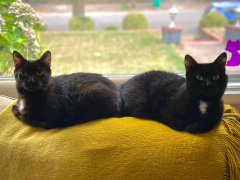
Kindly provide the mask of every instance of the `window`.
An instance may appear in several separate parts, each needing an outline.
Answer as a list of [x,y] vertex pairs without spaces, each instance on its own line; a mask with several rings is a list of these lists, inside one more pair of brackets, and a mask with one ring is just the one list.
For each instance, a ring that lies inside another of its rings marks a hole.
[[[53,55],[52,68],[54,75],[83,71],[107,74],[135,74],[154,69],[160,69],[175,72],[184,73],[183,59],[185,54],[189,54],[196,58],[199,62],[212,62],[217,56],[217,55],[225,50],[227,44],[224,40],[225,24],[217,24],[217,28],[208,27],[216,22],[219,17],[209,18],[202,18],[205,16],[215,12],[229,23],[233,23],[237,20],[236,12],[234,17],[224,13],[233,7],[224,7],[221,3],[215,4],[207,1],[203,2],[197,1],[184,1],[180,4],[175,1],[175,4],[179,12],[175,18],[176,26],[181,26],[181,45],[171,45],[164,43],[164,34],[162,34],[162,26],[168,26],[170,22],[169,17],[169,10],[172,6],[171,1],[160,1],[141,0],[137,1],[127,0],[118,1],[102,0],[98,1],[88,0],[52,0],[3,0],[1,3],[0,16],[1,30],[1,42],[0,46],[1,56],[0,70],[1,76],[12,76],[12,65],[11,51],[16,50],[20,51],[26,58],[33,59],[37,59],[44,50],[51,50]],[[240,67],[227,67],[228,72],[234,72],[239,71]],[[174,33],[171,38],[177,38],[178,34]],[[214,9],[214,12],[209,11],[209,7]],[[202,23],[205,19],[208,23]],[[229,51],[229,59],[231,54]],[[236,4],[240,7],[239,3]]]
[[[27,59],[38,59],[45,50],[50,50],[52,53],[52,70],[54,75],[77,72],[92,72],[105,74],[114,78],[127,77],[131,74],[135,74],[154,69],[159,70],[163,70],[185,74],[185,69],[183,63],[184,54],[190,54],[198,61],[202,63],[212,62],[221,52],[225,51],[228,39],[226,37],[226,25],[234,26],[237,21],[237,12],[232,10],[233,7],[240,8],[240,3],[236,2],[230,8],[221,3],[213,4],[210,0],[202,1],[193,0],[174,1],[167,0],[163,1],[140,0],[136,1],[132,0],[101,0],[97,1],[91,0],[4,0],[0,2],[0,73],[1,79],[13,76],[13,64],[11,54],[12,50],[16,50],[23,54]],[[240,84],[240,66],[228,66],[227,70],[230,76],[229,91],[230,94],[239,94]],[[170,24],[170,11],[176,26],[171,22],[175,29],[172,34],[164,34],[162,27],[165,26],[168,28]],[[237,53],[237,49],[235,52],[228,51],[229,59]],[[177,46],[163,42],[171,41],[176,44],[180,42]],[[225,13],[231,8],[231,16]],[[170,7],[174,8],[169,11]],[[217,27],[210,27],[213,25]]]

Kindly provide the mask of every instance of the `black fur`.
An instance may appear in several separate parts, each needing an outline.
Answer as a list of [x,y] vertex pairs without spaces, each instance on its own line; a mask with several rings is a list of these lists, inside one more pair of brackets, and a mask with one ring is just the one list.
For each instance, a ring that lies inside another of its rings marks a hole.
[[[188,55],[185,57],[186,79],[173,73],[158,71],[152,71],[141,74],[134,77],[125,83],[120,88],[123,105],[123,116],[132,116],[140,118],[156,120],[163,123],[176,130],[181,131],[185,130],[194,133],[200,133],[208,131],[215,127],[220,122],[223,112],[223,106],[222,97],[226,88],[228,78],[225,73],[226,53],[222,53],[213,63],[205,64],[198,64],[192,57]],[[199,110],[200,101],[207,102],[207,108],[204,114]],[[219,76],[218,80],[215,79]]]
[[[16,87],[18,92],[19,98],[17,105],[12,108],[13,113],[17,118],[26,123],[37,127],[48,128],[46,129],[52,128],[65,127],[101,118],[110,117],[115,117],[119,115],[120,107],[120,94],[116,86],[111,81],[99,74],[85,73],[77,73],[69,75],[63,75],[55,77],[51,77],[51,71],[50,67],[51,59],[51,55],[48,50],[39,60],[33,61],[28,61],[22,57],[19,53],[15,52],[13,53],[13,57],[15,65],[15,71],[14,73],[16,81]],[[24,101],[25,103],[24,109],[20,110],[20,99]]]

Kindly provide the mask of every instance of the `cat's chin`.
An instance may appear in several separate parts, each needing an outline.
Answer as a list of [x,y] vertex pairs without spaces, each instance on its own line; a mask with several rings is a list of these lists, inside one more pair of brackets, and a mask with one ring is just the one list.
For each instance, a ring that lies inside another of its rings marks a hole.
[[25,90],[32,93],[36,92],[40,90],[39,88],[25,88]]
[[197,96],[197,99],[200,100],[208,102],[210,101],[214,101],[221,100],[221,97],[217,96],[212,96],[208,95],[210,96],[203,95],[201,96]]

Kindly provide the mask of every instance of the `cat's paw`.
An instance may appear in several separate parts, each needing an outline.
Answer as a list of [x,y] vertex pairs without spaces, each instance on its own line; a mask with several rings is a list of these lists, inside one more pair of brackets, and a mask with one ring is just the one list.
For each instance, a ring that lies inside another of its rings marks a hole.
[[21,114],[18,109],[17,105],[13,105],[15,106],[12,106],[12,111],[15,117],[19,119],[20,119],[21,115]]
[[186,125],[185,129],[186,131],[190,131],[196,129],[198,127],[198,123],[194,123]]
[[185,129],[187,132],[194,134],[201,133],[205,133],[211,130],[212,128],[206,125],[205,126],[198,123],[194,123],[187,125]]
[[175,123],[177,124],[173,124],[169,125],[171,128],[177,131],[184,131],[185,129],[185,125],[182,123]]

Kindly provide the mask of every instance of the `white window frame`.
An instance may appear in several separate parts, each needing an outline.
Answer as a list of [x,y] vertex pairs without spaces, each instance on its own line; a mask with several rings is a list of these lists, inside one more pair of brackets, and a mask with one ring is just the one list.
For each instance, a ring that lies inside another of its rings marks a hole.
[[[238,105],[240,108],[240,72],[227,72],[229,79],[228,78],[228,83],[224,96],[224,102],[228,104]],[[10,92],[12,95],[15,90],[15,79],[12,77],[0,77],[0,95],[3,95],[10,96]],[[134,76],[134,74],[128,74],[130,75],[122,74],[113,74],[109,75],[106,75],[104,76],[112,80],[118,85],[122,83],[130,78]],[[184,77],[186,75],[184,74],[178,74]],[[1,87],[4,86],[4,88]]]

